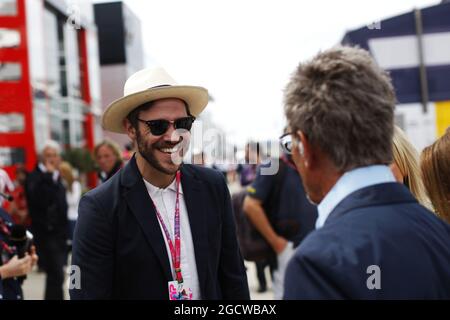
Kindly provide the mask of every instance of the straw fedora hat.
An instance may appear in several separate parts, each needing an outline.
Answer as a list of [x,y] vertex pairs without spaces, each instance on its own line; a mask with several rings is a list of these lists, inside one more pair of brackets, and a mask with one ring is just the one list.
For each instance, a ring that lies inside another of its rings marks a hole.
[[192,115],[196,117],[202,112],[208,103],[208,91],[202,87],[194,86],[178,85],[174,79],[162,68],[147,68],[134,73],[126,82],[124,88],[124,97],[118,99],[110,104],[105,111],[102,118],[102,127],[106,130],[118,133],[126,133],[123,125],[123,121],[131,111],[145,103],[160,99],[169,98],[177,98],[186,102]]

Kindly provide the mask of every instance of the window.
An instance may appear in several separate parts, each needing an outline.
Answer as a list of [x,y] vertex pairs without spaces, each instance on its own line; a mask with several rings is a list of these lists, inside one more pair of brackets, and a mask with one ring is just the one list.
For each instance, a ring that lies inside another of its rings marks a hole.
[[48,10],[45,10],[44,17],[44,23],[46,35],[45,42],[44,53],[45,51],[45,59],[47,83],[47,92],[48,96],[53,97],[57,97],[62,95],[62,84],[60,68],[59,56],[59,52],[58,25],[57,16]]
[[16,0],[0,0],[0,16],[13,16],[17,15],[17,5]]
[[20,63],[0,62],[0,81],[20,81],[21,77],[21,65]]
[[80,69],[79,56],[78,41],[77,30],[70,25],[66,24],[63,29],[64,33],[64,46],[65,61],[71,62],[65,65],[67,80],[67,95],[71,97],[77,98],[81,98],[80,83]]
[[0,147],[0,165],[3,166],[11,166],[15,164],[21,163],[25,163],[25,153],[23,148],[18,148]]
[[42,99],[34,99],[33,107],[34,127],[34,133],[35,145],[37,150],[41,150],[45,143],[45,141],[49,139],[49,134],[50,120],[47,111],[47,105],[46,100]]
[[22,132],[24,131],[24,118],[23,114],[17,113],[0,113],[0,133]]
[[20,44],[20,33],[16,30],[12,29],[0,28],[0,49],[3,48],[15,48],[19,46]]

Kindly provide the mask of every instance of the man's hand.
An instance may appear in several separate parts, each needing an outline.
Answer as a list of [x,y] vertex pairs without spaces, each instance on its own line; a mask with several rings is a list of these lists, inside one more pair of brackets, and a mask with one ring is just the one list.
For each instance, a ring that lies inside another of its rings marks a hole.
[[47,170],[47,172],[52,173],[57,169],[55,165],[54,166],[53,162],[49,161],[45,161],[45,163],[44,164]]
[[283,252],[286,247],[288,243],[288,241],[284,238],[280,236],[278,236],[270,243],[272,247],[278,256],[281,252]]
[[32,245],[30,250],[31,262],[33,268],[36,264],[37,264],[38,260],[39,259],[37,254],[36,253],[36,248],[33,244],[33,247]]
[[243,207],[244,212],[246,213],[250,221],[266,240],[277,254],[280,254],[286,247],[287,243],[288,243],[286,239],[278,235],[274,230],[268,219],[260,200],[253,198],[249,196],[246,196]]
[[2,279],[4,279],[23,276],[27,274],[31,271],[33,264],[33,258],[27,253],[23,258],[19,259],[16,255],[5,264],[0,267],[0,275]]

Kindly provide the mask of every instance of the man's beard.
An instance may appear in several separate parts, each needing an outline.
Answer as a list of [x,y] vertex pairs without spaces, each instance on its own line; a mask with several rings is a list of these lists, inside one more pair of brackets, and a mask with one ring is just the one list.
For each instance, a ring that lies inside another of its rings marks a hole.
[[148,147],[144,139],[138,129],[136,135],[138,150],[141,155],[148,163],[150,165],[157,170],[163,173],[168,175],[172,175],[176,173],[181,166],[181,164],[177,166],[172,170],[164,167],[158,159],[156,158],[155,153],[160,149],[166,147],[172,147],[178,144],[182,139],[176,143],[155,143]]

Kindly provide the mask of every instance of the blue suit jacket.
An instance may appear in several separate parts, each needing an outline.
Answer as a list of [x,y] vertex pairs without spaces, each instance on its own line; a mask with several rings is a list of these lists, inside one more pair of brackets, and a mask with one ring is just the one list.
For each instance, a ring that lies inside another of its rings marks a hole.
[[[74,235],[72,264],[80,267],[81,281],[81,289],[70,289],[71,299],[168,299],[168,282],[173,280],[164,239],[149,195],[133,157],[127,165],[105,183],[84,195],[79,206],[79,216]],[[249,299],[249,294],[246,273],[236,237],[229,192],[223,177],[220,173],[213,170],[184,164],[181,170],[181,180],[192,234],[202,299]]]
[[[383,183],[358,190],[346,197],[331,213],[323,227],[310,234],[297,249],[287,268],[285,284],[285,299],[450,299],[450,226],[418,203],[406,187],[397,183]],[[376,273],[379,277],[380,289],[369,289],[367,282],[374,285]],[[379,272],[368,269],[371,265],[379,266]]]

